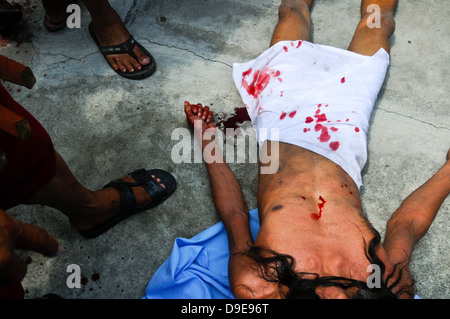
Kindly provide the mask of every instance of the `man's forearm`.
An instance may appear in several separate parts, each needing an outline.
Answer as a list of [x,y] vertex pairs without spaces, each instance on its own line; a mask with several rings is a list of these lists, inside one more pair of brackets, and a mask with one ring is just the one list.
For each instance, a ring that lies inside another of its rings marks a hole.
[[394,214],[388,224],[399,223],[403,223],[409,227],[409,230],[414,237],[416,242],[423,237],[432,223],[440,207],[450,192],[450,162],[448,162],[424,184],[407,197],[399,208]]
[[[215,158],[221,160],[215,162],[205,161],[209,176],[211,189],[212,194],[215,206],[221,220],[226,228],[229,244],[230,254],[245,251],[252,242],[251,234],[249,226],[249,215],[247,206],[238,181],[228,165],[224,160],[222,153],[219,154],[212,154]],[[216,142],[213,141],[202,145],[216,146],[213,149],[218,152],[220,152]],[[208,143],[216,143],[215,145]]]
[[[231,170],[229,166],[225,161],[221,153],[216,141],[210,141],[202,144],[203,152],[207,146],[213,150],[213,154],[205,154],[207,152],[204,152],[205,161],[209,176],[211,189],[216,208],[221,218],[225,223],[232,214],[248,214],[248,210],[241,189],[240,185],[234,174]],[[206,159],[210,155],[214,158],[220,161],[210,161]]]

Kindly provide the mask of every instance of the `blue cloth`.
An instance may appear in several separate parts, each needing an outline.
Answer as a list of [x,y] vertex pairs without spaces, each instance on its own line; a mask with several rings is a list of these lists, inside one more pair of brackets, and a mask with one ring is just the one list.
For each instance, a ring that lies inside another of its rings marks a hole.
[[[170,256],[155,273],[147,286],[145,295],[142,299],[234,299],[230,289],[228,278],[228,267],[229,253],[228,240],[225,228],[221,221],[190,239],[177,238]],[[250,218],[250,229],[254,241],[260,228],[258,212],[258,208],[249,212]],[[414,299],[421,299],[418,295],[414,295]]]
[[[230,289],[228,278],[228,267],[229,253],[228,240],[225,228],[221,221],[191,239],[177,238],[170,256],[155,273],[147,286],[145,295],[142,299],[234,299]],[[259,210],[255,209],[249,212],[250,216],[250,228],[254,241],[260,228],[258,213]]]

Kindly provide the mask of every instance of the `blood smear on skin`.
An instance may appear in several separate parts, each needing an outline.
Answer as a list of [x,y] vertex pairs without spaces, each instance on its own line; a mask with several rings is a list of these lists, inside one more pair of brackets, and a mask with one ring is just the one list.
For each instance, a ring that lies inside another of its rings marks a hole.
[[311,216],[312,219],[316,220],[320,219],[323,211],[324,206],[326,202],[321,195],[320,197],[319,195],[319,200],[320,202],[318,204],[319,209],[319,213],[318,214],[312,213]]

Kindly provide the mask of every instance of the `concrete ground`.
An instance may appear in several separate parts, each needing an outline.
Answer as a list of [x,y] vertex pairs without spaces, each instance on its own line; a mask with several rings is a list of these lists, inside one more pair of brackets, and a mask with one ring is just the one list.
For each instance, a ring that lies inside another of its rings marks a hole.
[[[226,118],[234,115],[234,109],[243,105],[231,78],[232,64],[253,59],[268,47],[268,42],[277,19],[278,0],[156,0],[138,1],[112,0],[111,4],[123,18],[130,31],[154,56],[158,64],[157,72],[151,78],[141,81],[127,80],[115,74],[106,63],[88,33],[89,13],[82,5],[81,29],[67,29],[58,33],[48,33],[43,26],[44,11],[39,0],[22,0],[26,13],[15,34],[2,39],[0,53],[30,66],[37,79],[37,84],[30,90],[8,83],[4,83],[15,99],[29,110],[46,128],[53,139],[56,149],[64,158],[77,178],[88,188],[95,189],[137,168],[160,168],[172,172],[178,180],[178,191],[167,201],[153,210],[130,218],[96,239],[86,240],[71,228],[65,216],[52,209],[38,206],[20,206],[8,211],[20,220],[44,227],[59,240],[65,251],[60,257],[51,259],[29,252],[20,253],[29,263],[28,273],[23,282],[27,298],[33,298],[52,292],[70,299],[132,299],[141,298],[151,277],[169,255],[176,237],[191,237],[219,221],[209,191],[209,185],[204,165],[197,163],[173,163],[171,152],[179,137],[171,138],[173,129],[186,127],[183,106],[184,100],[211,105],[219,116]],[[443,165],[450,142],[449,82],[450,66],[449,50],[450,9],[446,1],[432,0],[400,1],[396,16],[397,28],[392,40],[392,64],[373,113],[369,138],[369,160],[363,172],[364,186],[362,192],[363,206],[371,222],[384,236],[386,222],[405,197],[422,184]],[[418,244],[411,258],[411,270],[416,281],[418,293],[422,298],[450,298],[449,235],[450,227],[448,222],[450,202],[447,198],[426,236]],[[359,0],[329,0],[317,2],[313,11],[313,42],[344,48],[348,46],[359,17]],[[248,162],[230,164],[241,183],[249,208],[256,208],[257,164]],[[67,265],[79,264],[83,278],[81,288],[68,288],[66,281],[68,277]]]

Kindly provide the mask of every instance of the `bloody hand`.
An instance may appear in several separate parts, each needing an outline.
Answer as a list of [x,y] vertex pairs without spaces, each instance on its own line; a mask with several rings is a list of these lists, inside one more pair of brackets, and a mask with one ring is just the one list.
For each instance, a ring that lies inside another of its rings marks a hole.
[[200,103],[193,105],[188,102],[184,102],[185,112],[188,124],[190,128],[195,129],[195,121],[201,121],[201,132],[197,132],[202,136],[205,131],[210,128],[215,129],[214,119],[214,115],[208,106],[203,107]]

